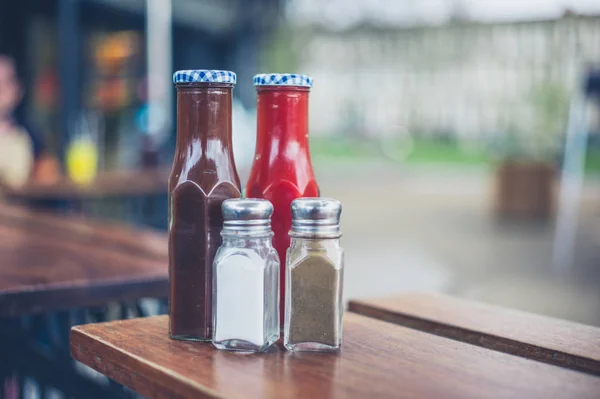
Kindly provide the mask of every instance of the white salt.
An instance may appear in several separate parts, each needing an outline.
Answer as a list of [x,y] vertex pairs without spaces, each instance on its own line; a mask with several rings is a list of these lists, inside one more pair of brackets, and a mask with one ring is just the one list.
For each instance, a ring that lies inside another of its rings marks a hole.
[[264,269],[266,261],[253,250],[244,248],[229,248],[222,254],[221,261],[217,264],[216,277],[216,320],[214,340],[218,342],[229,340],[243,340],[259,346],[265,344],[264,323],[264,282],[265,274]]

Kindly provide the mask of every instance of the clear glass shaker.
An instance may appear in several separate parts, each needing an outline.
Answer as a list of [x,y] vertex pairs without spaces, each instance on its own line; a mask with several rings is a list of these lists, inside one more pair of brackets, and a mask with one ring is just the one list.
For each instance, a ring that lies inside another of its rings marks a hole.
[[287,349],[293,351],[334,351],[340,348],[342,340],[342,324],[343,308],[342,297],[343,275],[343,250],[340,245],[341,234],[339,224],[342,207],[340,201],[324,198],[300,198],[293,201],[291,205],[292,216],[291,243],[287,252],[286,271],[286,288],[284,344]]
[[223,241],[215,257],[213,277],[213,324],[214,328],[213,345],[219,349],[250,352],[264,351],[279,339],[279,258],[272,244],[271,216],[273,212],[273,206],[269,201],[258,199],[230,199],[223,202],[222,207],[224,222],[221,234]]

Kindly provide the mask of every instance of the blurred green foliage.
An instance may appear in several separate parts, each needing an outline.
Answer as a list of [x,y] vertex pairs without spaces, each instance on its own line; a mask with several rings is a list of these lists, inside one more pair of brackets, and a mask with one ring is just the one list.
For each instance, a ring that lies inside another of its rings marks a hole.
[[589,149],[586,157],[585,168],[586,172],[594,174],[600,174],[600,148],[593,148]]
[[423,138],[413,139],[370,140],[349,138],[342,136],[331,136],[327,137],[311,138],[311,154],[317,160],[370,160],[385,159],[398,162],[418,164],[455,164],[484,165],[489,162],[489,157],[486,151],[482,148],[460,146],[456,143],[443,140],[435,140]]
[[[313,159],[317,162],[339,161],[352,162],[365,162],[383,160],[404,164],[425,165],[460,165],[476,167],[489,167],[496,161],[490,149],[479,146],[466,146],[457,142],[427,138],[387,140],[375,140],[355,139],[344,136],[311,137],[311,152]],[[586,156],[585,171],[590,174],[600,174],[600,148],[590,148]],[[558,156],[552,161],[558,160]]]
[[[271,35],[267,35],[265,39],[263,57],[260,62],[262,70],[268,73],[278,73],[295,72],[299,63],[297,57],[297,53],[292,49],[297,48],[302,44],[297,42],[301,41],[303,36],[299,30],[292,30],[287,24],[280,24],[275,33]],[[291,42],[297,44],[292,46]]]
[[[529,122],[517,124],[510,121],[504,132],[493,140],[490,144],[497,157],[505,159],[540,160],[551,161],[555,160],[560,151],[560,147],[567,127],[570,95],[564,85],[553,81],[548,81],[544,83],[534,86],[522,102],[513,105],[508,120],[529,120]],[[515,116],[524,112],[528,117],[524,118]]]

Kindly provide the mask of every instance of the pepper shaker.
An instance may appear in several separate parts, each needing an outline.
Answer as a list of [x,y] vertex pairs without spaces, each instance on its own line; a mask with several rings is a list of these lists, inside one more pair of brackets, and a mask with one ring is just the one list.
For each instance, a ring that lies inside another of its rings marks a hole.
[[216,348],[235,351],[256,352],[265,350],[278,340],[280,335],[279,320],[279,272],[280,264],[278,255],[272,244],[271,216],[273,212],[273,206],[269,201],[260,199],[231,199],[223,201],[222,212],[224,221],[221,233],[223,241],[215,257],[213,276],[214,337],[213,344]]
[[291,203],[292,225],[290,233],[291,243],[287,252],[286,271],[286,296],[285,311],[284,344],[287,349],[293,351],[334,351],[340,348],[342,337],[342,317],[343,313],[342,294],[343,272],[343,250],[340,245],[341,234],[339,224],[342,205],[338,200],[323,198],[298,198]]

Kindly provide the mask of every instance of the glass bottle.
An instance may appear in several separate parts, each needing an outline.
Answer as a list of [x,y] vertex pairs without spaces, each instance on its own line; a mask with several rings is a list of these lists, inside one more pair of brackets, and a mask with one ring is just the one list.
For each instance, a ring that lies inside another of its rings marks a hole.
[[221,206],[225,199],[240,197],[240,184],[234,161],[232,149],[232,92],[236,79],[235,73],[227,71],[203,70],[176,71],[173,78],[177,89],[177,133],[176,150],[171,174],[169,180],[169,295],[170,337],[174,339],[208,341],[212,340],[212,265],[216,251],[221,244],[222,215]]
[[285,255],[290,243],[289,231],[291,226],[290,204],[295,198],[319,196],[319,189],[314,175],[309,152],[308,131],[308,101],[312,80],[309,76],[292,74],[259,74],[254,77],[254,84],[257,90],[257,139],[255,156],[246,188],[246,196],[266,199],[272,202],[274,209],[272,220],[272,228],[274,233],[273,244],[281,260],[280,285],[280,320],[283,325],[283,317],[285,293]]
[[287,286],[285,308],[284,346],[290,351],[333,351],[339,349],[342,341],[342,327],[343,305],[342,301],[343,273],[343,251],[340,245],[340,234],[339,223],[341,212],[341,204],[338,200],[323,198],[301,198],[293,201],[291,206],[292,218],[292,227],[290,232],[291,244],[287,252],[286,273]]
[[270,225],[273,207],[269,201],[258,199],[231,199],[224,201],[222,207],[224,222],[222,233],[223,242],[216,255],[214,262],[213,284],[214,332],[213,345],[219,349],[254,352],[265,350],[278,340],[280,335],[279,320],[279,258],[272,244],[273,233]]

